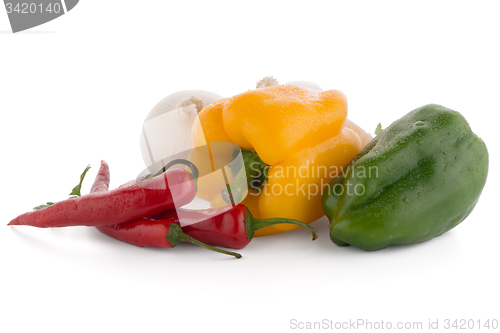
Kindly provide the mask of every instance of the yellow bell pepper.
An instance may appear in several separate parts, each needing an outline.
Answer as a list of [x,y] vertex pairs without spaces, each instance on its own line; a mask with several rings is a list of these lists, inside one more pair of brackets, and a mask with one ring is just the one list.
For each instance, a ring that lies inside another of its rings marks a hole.
[[[352,130],[343,126],[347,116],[347,103],[345,95],[335,90],[319,92],[298,86],[276,85],[250,91],[212,103],[201,111],[193,126],[192,137],[195,146],[201,146],[211,142],[233,142],[242,148],[254,150],[268,166],[268,180],[260,192],[250,191],[242,203],[249,208],[254,217],[266,219],[276,217],[296,219],[306,223],[313,222],[324,215],[321,205],[321,197],[323,189],[362,148],[360,137]],[[274,234],[298,228],[292,225],[277,225],[258,230],[254,236]]]

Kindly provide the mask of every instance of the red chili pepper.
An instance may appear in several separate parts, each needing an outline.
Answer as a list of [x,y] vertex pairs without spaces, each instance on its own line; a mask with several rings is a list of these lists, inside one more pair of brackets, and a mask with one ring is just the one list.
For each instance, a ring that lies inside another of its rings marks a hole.
[[107,163],[103,160],[102,159],[100,168],[97,174],[94,182],[91,188],[90,193],[105,191],[108,191],[109,187],[110,180],[110,176],[109,167]]
[[158,219],[167,219],[172,221],[179,222],[180,215],[183,225],[182,230],[188,235],[210,245],[238,249],[242,248],[249,244],[256,230],[275,224],[296,224],[307,228],[311,231],[314,241],[317,237],[317,231],[310,226],[297,220],[281,218],[259,219],[254,218],[248,209],[244,206],[240,204],[232,208],[226,207],[215,209],[211,209],[192,211],[180,209],[167,211],[152,216],[151,218]]
[[147,246],[152,247],[158,247],[169,248],[174,247],[182,241],[190,242],[220,253],[231,255],[237,258],[241,258],[241,254],[216,248],[208,245],[184,233],[181,227],[177,222],[165,219],[161,220],[156,220],[147,218],[143,218],[130,222],[96,227],[98,230],[107,235],[118,240],[141,247]]
[[[171,169],[155,177],[125,185],[110,191],[99,190],[105,186],[102,182],[97,184],[93,193],[61,201],[43,209],[23,214],[11,221],[8,225],[27,225],[39,227],[93,226],[113,224],[133,221],[146,216],[159,213],[166,210],[174,209],[176,205],[181,206],[193,200],[196,190],[193,178],[188,172],[181,169]],[[104,169],[102,173],[98,174],[97,178],[105,181],[106,173]]]
[[[135,221],[112,225],[96,226],[98,230],[107,235],[118,240],[141,247],[147,246],[152,247],[160,247],[167,248],[174,247],[182,241],[187,241],[196,244],[214,251],[234,256],[241,259],[241,255],[237,253],[223,250],[205,244],[185,234],[179,224],[173,221],[167,220],[154,220],[143,218]],[[96,192],[107,191],[109,186],[110,176],[108,164],[104,161],[101,161],[101,165],[91,189],[91,193]]]

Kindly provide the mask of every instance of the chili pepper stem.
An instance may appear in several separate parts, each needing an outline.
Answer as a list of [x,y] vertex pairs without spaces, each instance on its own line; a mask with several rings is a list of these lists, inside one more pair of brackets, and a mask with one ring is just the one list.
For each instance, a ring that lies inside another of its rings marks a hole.
[[307,224],[297,220],[284,218],[280,218],[258,219],[254,218],[248,208],[246,208],[245,224],[247,231],[247,238],[252,239],[256,230],[269,226],[277,224],[292,224],[307,228],[311,232],[313,241],[317,239],[318,235],[317,231],[313,228]]
[[173,248],[174,247],[181,242],[184,241],[192,243],[213,251],[233,256],[239,259],[239,258],[243,257],[239,253],[228,251],[215,247],[211,246],[200,241],[190,236],[183,232],[181,227],[177,224],[171,224],[166,238]]
[[[175,165],[183,165],[187,166],[190,170],[190,175],[192,176],[195,186],[196,191],[197,189],[197,183],[199,175],[199,171],[195,164],[188,160],[184,159],[174,159],[161,168],[160,170],[153,175],[154,174],[150,174],[144,177],[147,179],[152,178],[158,176],[170,168]],[[141,177],[141,175],[137,177]]]
[[184,159],[174,159],[161,168],[154,176],[157,176],[161,174],[167,170],[171,167],[179,164],[184,165],[190,168],[193,179],[197,179],[199,177],[199,173],[198,169],[191,161]]

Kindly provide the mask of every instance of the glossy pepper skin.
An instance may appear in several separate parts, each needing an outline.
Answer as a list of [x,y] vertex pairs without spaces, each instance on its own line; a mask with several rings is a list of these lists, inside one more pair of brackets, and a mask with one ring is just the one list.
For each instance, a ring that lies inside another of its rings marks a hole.
[[[341,92],[333,90],[318,92],[303,87],[278,85],[257,89],[215,102],[202,110],[194,124],[192,136],[195,147],[216,142],[233,142],[242,148],[254,150],[265,164],[269,165],[267,182],[259,193],[250,191],[247,197],[242,203],[247,206],[255,217],[264,219],[278,217],[294,219],[307,223],[313,222],[324,215],[321,206],[321,198],[322,190],[361,149],[361,141],[358,134],[343,126],[347,115],[347,100]],[[260,236],[279,233],[299,227],[285,224],[272,226],[256,231],[255,235]],[[204,186],[200,180],[200,190]]]
[[[210,245],[238,249],[243,248],[249,244],[257,230],[276,224],[293,224],[306,227],[311,231],[314,241],[317,237],[317,232],[309,226],[301,222],[287,219],[274,218],[265,220],[255,219],[247,208],[241,204],[233,207],[228,206],[216,209],[209,209],[193,211],[189,211],[183,210],[182,215],[183,225],[182,230],[188,235],[202,242]],[[179,223],[178,213],[174,210],[170,210],[153,216],[156,219],[167,219]],[[182,209],[177,209],[177,211],[182,211]]]
[[[189,203],[195,196],[195,184],[190,174],[182,169],[171,169],[158,176],[139,182],[132,182],[110,191],[105,190],[102,182],[97,186],[104,190],[94,192],[82,196],[61,201],[41,210],[25,213],[12,220],[8,225],[26,225],[44,228],[51,227],[80,226],[95,226],[127,222],[158,213]],[[98,174],[98,177],[106,177]]]
[[98,226],[96,228],[103,233],[118,240],[141,247],[157,247],[170,248],[174,246],[166,239],[173,224],[180,228],[176,222],[169,220],[157,220],[145,218],[142,218],[134,221],[112,225]]
[[91,188],[90,193],[105,191],[108,191],[109,187],[110,180],[110,176],[109,165],[103,159],[101,162],[100,169],[99,169],[93,184]]
[[485,143],[473,133],[464,117],[457,112],[438,105],[426,105],[409,113],[386,128],[356,156],[344,170],[343,174],[332,181],[323,196],[323,207],[330,220],[330,233],[332,241],[338,245],[352,245],[365,250],[377,250],[393,245],[418,243],[431,239],[455,227],[468,216],[476,204],[486,181],[488,169],[488,153]]
[[[182,213],[184,225],[183,230],[185,233],[203,242],[211,245],[237,249],[241,249],[250,243],[251,239],[247,237],[247,231],[245,223],[246,208],[241,205],[237,205],[234,209],[228,206],[215,209],[211,209],[192,211],[185,211]],[[164,219],[179,223],[178,213],[174,210],[169,210],[153,216],[156,219]],[[194,223],[189,221],[199,221]]]
[[[174,246],[165,238],[169,234],[170,226],[176,222],[168,220],[153,220],[146,218],[139,218],[139,219],[125,223],[96,226],[98,230],[107,235],[118,240],[141,247],[160,247],[169,248]],[[107,192],[109,187],[110,179],[110,173],[108,164],[104,161],[101,161],[101,165],[90,191],[90,193],[101,192]]]
[[177,246],[182,241],[190,242],[215,252],[217,252],[233,256],[237,258],[242,258],[239,253],[224,250],[210,246],[184,233],[180,225],[174,221],[165,219],[161,220],[147,218],[143,218],[134,221],[112,225],[96,226],[99,231],[115,239],[140,247],[156,247],[169,248]]
[[[153,220],[146,218],[139,218],[139,219],[125,223],[96,226],[98,230],[107,235],[118,240],[141,247],[160,247],[169,248],[174,246],[165,238],[169,232],[171,225],[176,223],[169,220]],[[101,165],[90,191],[90,193],[101,192],[107,192],[109,187],[110,175],[109,166],[105,161],[101,161]]]
[[[145,217],[132,221],[118,224],[95,226],[99,231],[115,239],[140,247],[156,247],[169,248],[174,247],[182,241],[187,241],[206,248],[213,251],[234,256],[237,258],[241,258],[240,254],[223,250],[209,246],[185,234],[179,224],[171,220],[157,220]],[[101,161],[101,165],[91,189],[91,193],[107,191],[109,186],[110,178],[109,166],[105,161]]]

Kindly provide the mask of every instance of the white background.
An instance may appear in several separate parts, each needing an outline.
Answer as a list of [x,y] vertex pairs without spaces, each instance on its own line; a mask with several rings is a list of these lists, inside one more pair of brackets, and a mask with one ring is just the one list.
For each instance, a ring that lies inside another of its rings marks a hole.
[[[378,322],[421,321],[426,329],[429,318],[443,327],[445,319],[500,320],[498,188],[499,184],[498,133],[500,77],[499,2],[414,2],[252,1],[248,3],[208,1],[81,1],[72,11],[58,19],[25,32],[12,35],[5,10],[0,9],[0,89],[2,174],[0,244],[0,332],[255,332],[293,332],[289,321],[313,322],[325,319],[337,322],[362,319]],[[239,260],[206,251],[187,243],[172,249],[138,248],[110,239],[93,228],[82,227],[50,229],[5,226],[12,219],[44,201],[64,199],[87,164],[93,165],[82,192],[88,191],[102,158],[110,164],[113,188],[137,176],[144,168],[139,147],[140,126],[150,109],[164,96],[183,89],[202,89],[229,96],[254,88],[255,82],[269,74],[281,81],[304,80],[315,82],[325,89],[339,89],[349,97],[349,117],[371,132],[380,121],[384,127],[413,109],[428,103],[438,103],[463,113],[473,129],[486,143],[490,153],[489,179],[474,212],[456,229],[425,243],[370,252],[335,246],[329,239],[326,218],[313,223],[321,235],[314,243],[305,229],[253,240],[242,252],[243,258]]]

